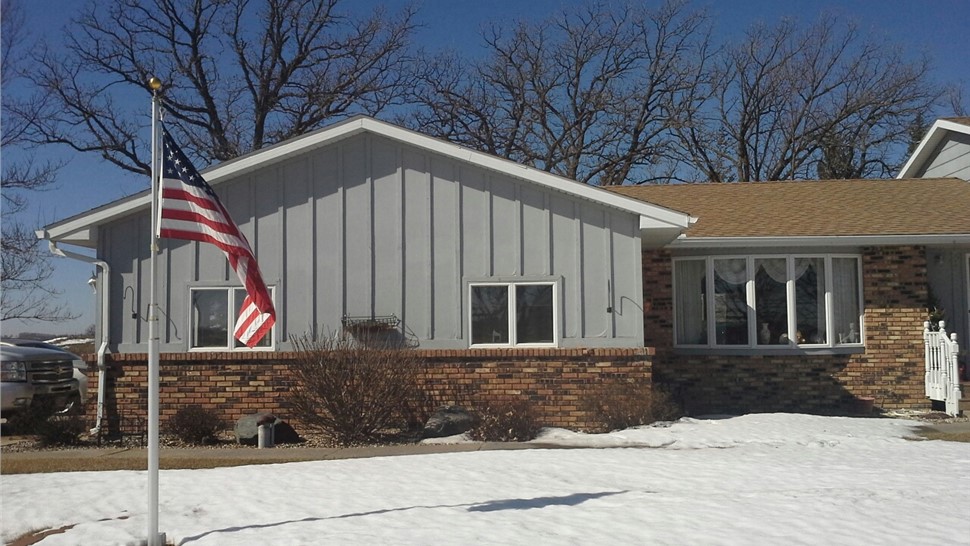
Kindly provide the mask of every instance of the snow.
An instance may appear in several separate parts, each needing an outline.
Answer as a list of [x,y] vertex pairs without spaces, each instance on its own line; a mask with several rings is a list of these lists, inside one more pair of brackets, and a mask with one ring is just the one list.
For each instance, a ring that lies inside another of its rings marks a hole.
[[[690,419],[599,435],[582,434],[547,428],[535,443],[577,448],[469,452],[160,472],[160,529],[176,544],[198,545],[239,544],[543,544],[970,544],[970,443],[912,440],[918,422],[900,419],[865,419],[783,414],[756,414],[730,418]],[[30,530],[76,525],[62,533],[48,536],[39,544],[135,544],[146,537],[146,472],[117,471],[2,476],[2,538],[6,542]]]

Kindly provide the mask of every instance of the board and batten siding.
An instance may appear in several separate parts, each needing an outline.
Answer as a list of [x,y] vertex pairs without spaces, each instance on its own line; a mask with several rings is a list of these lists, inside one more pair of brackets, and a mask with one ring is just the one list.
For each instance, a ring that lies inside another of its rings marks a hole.
[[970,135],[951,131],[945,139],[939,144],[929,160],[916,176],[923,178],[932,178],[955,177],[970,181]]
[[[285,351],[293,346],[287,341],[314,330],[325,333],[340,330],[342,316],[396,316],[407,339],[425,349],[468,348],[468,282],[552,280],[559,281],[559,333],[562,347],[639,347],[643,345],[642,286],[638,215],[582,199],[367,132],[341,140],[224,182],[215,188],[254,249],[267,284],[273,287],[278,316],[274,347]],[[146,351],[147,331],[149,214],[143,212],[102,227],[99,253],[112,264],[111,341],[119,352]],[[240,284],[220,251],[210,245],[163,239],[158,259],[161,351],[187,351],[191,335],[189,288]]]

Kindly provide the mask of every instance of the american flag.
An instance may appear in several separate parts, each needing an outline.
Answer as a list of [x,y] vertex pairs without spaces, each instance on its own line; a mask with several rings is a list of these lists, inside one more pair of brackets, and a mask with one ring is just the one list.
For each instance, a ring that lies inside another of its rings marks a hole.
[[255,347],[275,323],[275,310],[267,287],[263,280],[256,260],[248,242],[232,219],[211,187],[196,170],[164,128],[162,134],[164,150],[162,164],[159,237],[199,241],[213,244],[224,252],[231,266],[246,289],[247,294],[234,327],[234,337],[249,347]]

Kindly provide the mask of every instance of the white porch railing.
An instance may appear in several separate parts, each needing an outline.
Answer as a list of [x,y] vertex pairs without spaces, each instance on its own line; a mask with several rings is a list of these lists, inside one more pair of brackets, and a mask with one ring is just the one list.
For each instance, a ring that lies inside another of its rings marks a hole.
[[924,322],[925,366],[925,388],[926,396],[932,400],[945,402],[945,410],[947,414],[955,416],[959,414],[959,405],[961,396],[958,366],[958,359],[959,347],[957,341],[957,334],[953,333],[947,336],[944,321],[939,321],[939,331],[930,331],[929,322]]

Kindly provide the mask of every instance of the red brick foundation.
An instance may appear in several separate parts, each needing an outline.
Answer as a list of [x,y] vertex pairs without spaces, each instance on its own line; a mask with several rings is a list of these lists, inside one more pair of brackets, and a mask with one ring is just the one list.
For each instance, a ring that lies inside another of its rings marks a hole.
[[[436,399],[448,404],[473,399],[484,403],[527,399],[534,405],[542,425],[586,429],[587,418],[583,406],[583,398],[591,386],[606,382],[634,381],[651,383],[651,349],[562,349],[435,351],[416,351],[429,367],[422,380],[426,389],[434,392]],[[271,412],[292,423],[287,395],[296,385],[290,372],[290,365],[297,353],[273,353],[206,353],[162,354],[160,364],[160,419],[163,423],[183,406],[196,405],[216,410],[223,419],[231,422],[243,415],[259,412]],[[147,414],[147,354],[122,354],[108,356],[105,409],[107,417],[142,418]],[[90,366],[88,415],[94,417],[93,404],[97,390],[96,366]]]
[[899,247],[868,247],[862,251],[865,316],[865,351],[855,354],[832,355],[816,354],[770,356],[766,355],[717,355],[679,354],[673,348],[671,259],[668,251],[645,252],[643,257],[644,271],[644,315],[645,343],[656,348],[654,363],[654,382],[670,392],[690,414],[792,411],[828,414],[851,413],[857,397],[874,397],[876,409],[927,409],[931,405],[922,392],[924,375],[922,325],[926,317],[927,287],[925,248],[916,246]]

